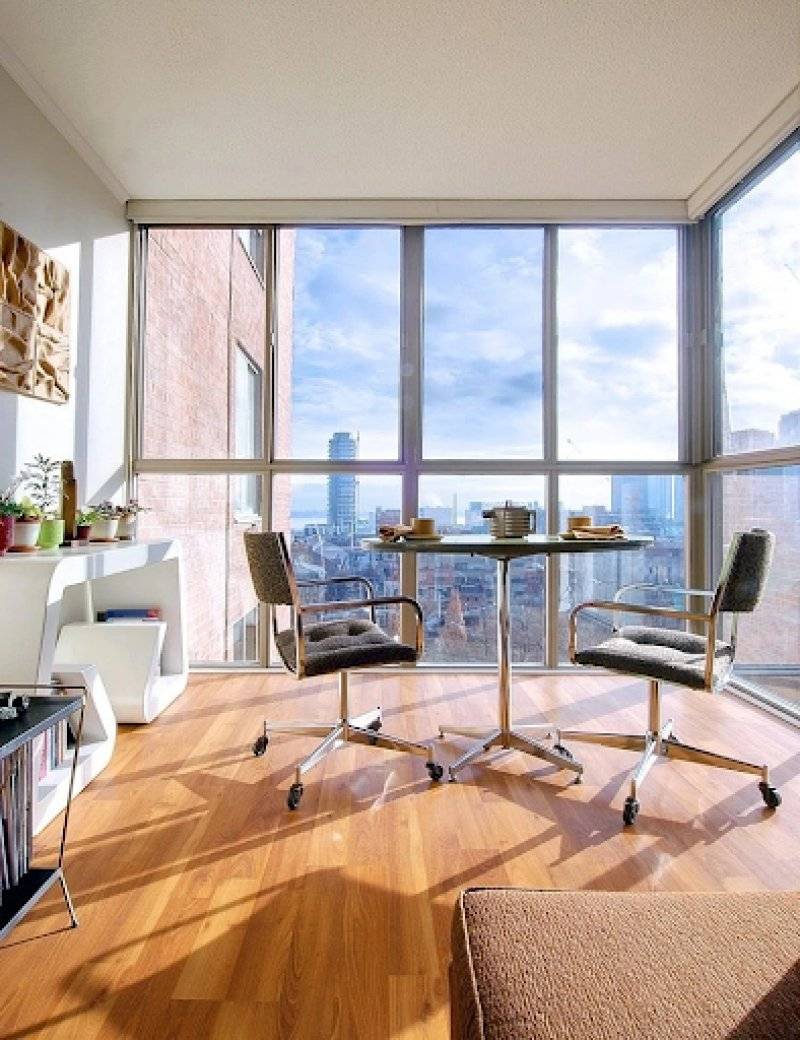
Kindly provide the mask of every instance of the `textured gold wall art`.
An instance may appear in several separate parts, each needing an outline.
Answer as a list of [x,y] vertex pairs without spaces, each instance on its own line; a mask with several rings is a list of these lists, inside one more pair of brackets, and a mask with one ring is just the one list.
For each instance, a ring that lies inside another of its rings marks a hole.
[[66,268],[9,226],[0,222],[0,388],[57,403],[65,403],[69,398],[70,347],[69,340],[70,295],[69,274]]

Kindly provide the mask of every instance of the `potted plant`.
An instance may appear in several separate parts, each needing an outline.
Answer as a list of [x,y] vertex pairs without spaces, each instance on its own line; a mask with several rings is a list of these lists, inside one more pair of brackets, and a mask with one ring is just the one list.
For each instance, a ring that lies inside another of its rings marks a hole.
[[138,515],[146,510],[134,499],[130,499],[128,503],[120,508],[118,530],[118,537],[122,540],[135,540]]
[[15,516],[13,550],[20,552],[38,552],[38,542],[42,526],[41,510],[27,497],[23,497],[18,504],[19,513]]
[[107,499],[96,506],[91,507],[95,514],[95,518],[92,522],[92,537],[94,541],[116,541],[121,510]]
[[58,516],[57,509],[61,487],[61,467],[59,462],[41,454],[36,454],[32,462],[23,469],[22,476],[30,498],[36,508],[41,519],[41,526],[38,541],[40,547],[46,549],[55,549],[64,541],[64,521]]
[[76,537],[78,542],[82,544],[87,544],[90,539],[93,525],[96,521],[98,517],[97,511],[91,507],[87,507],[78,512],[76,519]]
[[7,488],[0,492],[0,556],[4,555],[14,544],[15,538],[15,519],[21,514],[21,508],[15,500],[14,495],[21,482],[21,477],[17,476],[12,481]]

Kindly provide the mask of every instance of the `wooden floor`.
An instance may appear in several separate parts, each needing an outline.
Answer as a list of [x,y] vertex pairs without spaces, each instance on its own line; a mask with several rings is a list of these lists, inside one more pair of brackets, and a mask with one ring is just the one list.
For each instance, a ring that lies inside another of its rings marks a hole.
[[[342,750],[309,780],[301,808],[292,814],[284,806],[292,764],[311,744],[302,738],[275,737],[265,758],[255,760],[248,750],[263,717],[327,717],[336,700],[330,681],[244,676],[195,676],[186,695],[154,725],[123,728],[112,765],[74,804],[67,872],[82,925],[69,931],[63,904],[54,891],[0,949],[0,1034],[5,1038],[283,1038],[359,1040],[446,1038],[449,924],[456,893],[465,886],[488,885],[612,889],[746,890],[797,886],[800,855],[800,733],[734,699],[667,690],[665,701],[681,739],[770,761],[785,802],[775,814],[765,810],[753,779],[684,763],[659,763],[648,780],[637,826],[623,831],[620,812],[632,754],[578,745],[587,769],[583,786],[570,785],[566,775],[514,753],[496,753],[487,766],[464,771],[459,784],[430,784],[422,760],[366,748]],[[438,720],[491,721],[495,687],[492,675],[407,676],[354,676],[351,695],[355,711],[383,703],[386,730],[419,737],[434,734]],[[645,685],[625,680],[583,676],[516,680],[517,719],[556,714],[571,725],[640,730],[644,714]],[[56,848],[57,832],[54,825],[38,840],[42,855]],[[463,741],[440,747],[442,761],[454,758]]]

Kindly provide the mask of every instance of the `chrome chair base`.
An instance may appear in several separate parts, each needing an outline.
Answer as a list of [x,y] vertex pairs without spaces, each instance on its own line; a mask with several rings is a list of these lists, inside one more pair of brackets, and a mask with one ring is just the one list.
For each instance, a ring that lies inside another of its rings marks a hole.
[[349,717],[347,672],[339,674],[340,714],[337,720],[328,724],[289,721],[272,724],[265,721],[263,732],[253,744],[253,754],[261,756],[266,750],[271,734],[280,733],[323,737],[322,742],[295,767],[295,778],[289,790],[286,803],[290,809],[297,809],[303,792],[302,777],[333,752],[349,743],[382,748],[421,756],[426,759],[426,767],[432,780],[439,781],[443,775],[443,768],[435,761],[432,745],[415,742],[380,732],[382,725],[382,709],[378,707],[358,716]]
[[673,719],[661,724],[661,699],[659,682],[650,681],[648,729],[644,734],[629,734],[561,730],[561,739],[602,745],[614,748],[642,752],[639,761],[629,777],[629,792],[623,811],[623,820],[626,825],[632,824],[639,812],[639,792],[652,767],[659,758],[670,758],[760,776],[759,788],[767,807],[776,808],[781,802],[780,795],[770,783],[769,769],[766,765],[753,763],[686,744],[675,737]]
[[[582,764],[576,761],[570,751],[561,745],[559,732],[555,727],[542,725],[518,726],[505,732],[499,728],[487,732],[484,727],[442,725],[439,730],[440,739],[447,735],[477,738],[477,742],[448,767],[450,782],[455,781],[459,772],[486,752],[498,748],[518,751],[575,773],[575,783],[580,783],[583,770]],[[546,738],[554,738],[556,742],[550,746],[522,732],[522,730],[537,730],[543,733]]]

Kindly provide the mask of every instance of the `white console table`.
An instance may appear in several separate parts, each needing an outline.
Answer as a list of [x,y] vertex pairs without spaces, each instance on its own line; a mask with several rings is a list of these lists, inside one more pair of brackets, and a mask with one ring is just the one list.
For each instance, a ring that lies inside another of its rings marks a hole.
[[[179,543],[167,540],[92,545],[26,554],[10,554],[0,558],[0,682],[49,684],[55,676],[72,683],[80,676],[87,688],[87,708],[82,749],[75,778],[75,794],[88,784],[109,762],[116,737],[116,722],[149,723],[185,690],[188,674],[184,598]],[[35,830],[43,828],[65,805],[69,760],[40,782],[35,811]],[[96,613],[117,607],[159,607],[163,624],[97,624]]]

